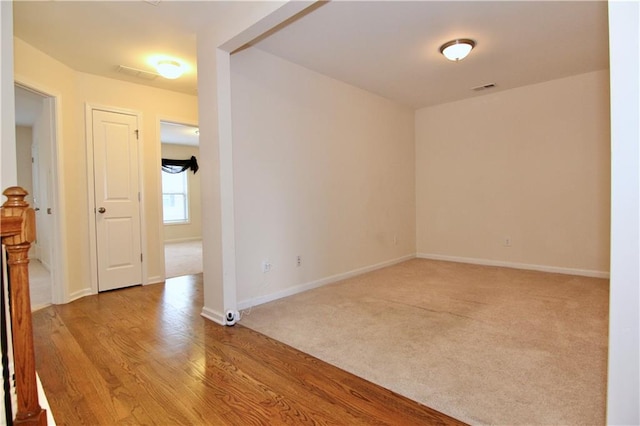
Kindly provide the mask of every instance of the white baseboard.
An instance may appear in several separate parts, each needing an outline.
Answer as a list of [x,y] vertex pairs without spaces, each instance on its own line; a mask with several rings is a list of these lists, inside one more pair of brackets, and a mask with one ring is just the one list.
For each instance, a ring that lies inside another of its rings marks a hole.
[[238,310],[244,310],[254,306],[260,305],[266,303],[296,294],[359,275],[406,261],[415,258],[415,255],[411,254],[399,258],[360,268],[343,273],[331,276],[310,282],[298,285],[270,294],[242,301],[238,303]]
[[609,272],[559,267],[544,265],[529,264],[485,259],[472,258],[424,253],[418,253],[415,257],[424,259],[439,260],[480,265],[504,267],[517,269],[530,270],[571,275],[574,275],[597,278],[609,278]]
[[74,301],[83,297],[95,294],[91,288],[87,288],[80,290],[70,294],[69,299],[66,303],[68,303]]
[[45,304],[32,305],[31,310],[31,312],[35,312],[39,310],[43,309],[52,305],[52,303],[43,303]]
[[146,282],[143,285],[157,284],[165,281],[166,280],[159,275],[157,276],[148,277]]
[[220,325],[226,325],[225,317],[224,314],[212,309],[205,307],[204,306],[201,312],[201,316],[210,320]]
[[201,235],[200,237],[192,237],[173,239],[165,240],[164,243],[177,243],[195,241],[201,241],[202,239]]

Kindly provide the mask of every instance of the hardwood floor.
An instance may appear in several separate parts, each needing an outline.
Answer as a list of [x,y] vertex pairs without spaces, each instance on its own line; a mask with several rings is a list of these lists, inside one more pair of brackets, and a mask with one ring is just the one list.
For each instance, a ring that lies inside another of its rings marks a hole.
[[158,424],[162,425],[335,424],[422,424],[455,425],[463,423],[353,375],[242,326],[222,327],[201,317],[200,312],[203,302],[201,275],[167,279],[167,283],[114,291],[84,298],[66,305],[51,306],[34,313],[34,333],[37,369],[58,425]]

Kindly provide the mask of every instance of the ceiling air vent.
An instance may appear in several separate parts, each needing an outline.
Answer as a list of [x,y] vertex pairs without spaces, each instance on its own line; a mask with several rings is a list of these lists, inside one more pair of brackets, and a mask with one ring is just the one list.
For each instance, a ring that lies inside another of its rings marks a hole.
[[121,65],[118,65],[117,71],[127,75],[140,78],[146,80],[154,80],[160,75],[155,73],[137,69]]
[[484,85],[483,85],[472,88],[473,91],[481,91],[489,89],[496,87],[496,84],[494,83],[489,83]]

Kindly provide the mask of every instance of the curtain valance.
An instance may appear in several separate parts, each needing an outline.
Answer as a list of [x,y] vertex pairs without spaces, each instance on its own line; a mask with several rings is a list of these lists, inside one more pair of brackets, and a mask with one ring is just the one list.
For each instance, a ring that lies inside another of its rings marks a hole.
[[186,160],[168,159],[162,158],[162,171],[173,174],[181,173],[189,169],[195,174],[199,168],[196,157],[191,155],[191,158]]

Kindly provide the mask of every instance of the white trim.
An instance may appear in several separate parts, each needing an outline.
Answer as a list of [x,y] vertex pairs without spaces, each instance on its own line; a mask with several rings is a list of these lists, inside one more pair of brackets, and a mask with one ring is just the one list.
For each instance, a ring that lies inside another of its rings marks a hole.
[[93,291],[92,289],[87,288],[71,293],[69,296],[69,302],[71,302],[79,299],[86,296],[97,294],[97,291]]
[[445,255],[422,253],[417,253],[416,258],[455,262],[489,266],[494,266],[518,269],[539,271],[546,272],[597,278],[609,278],[609,272],[600,271],[542,265],[520,263],[487,259],[471,258]]
[[[95,179],[94,170],[93,132],[92,112],[93,108],[89,103],[85,103],[85,115],[84,119],[85,129],[86,162],[87,166],[87,197],[87,214],[89,225],[89,249],[90,283],[92,294],[97,294],[98,290],[98,282],[97,278],[98,272],[96,238],[95,234],[96,224],[94,208],[95,192]],[[69,295],[70,301],[76,299]]]
[[329,284],[356,276],[400,263],[413,259],[416,255],[410,254],[402,257],[353,270],[343,273],[334,275],[310,282],[298,285],[270,294],[239,302],[238,305],[238,310],[243,310],[286,297]]
[[[146,239],[146,229],[143,224],[145,199],[142,159],[141,147],[144,145],[143,116],[141,112],[134,110],[106,106],[85,102],[85,138],[88,189],[87,194],[87,211],[89,222],[89,243],[90,265],[90,276],[91,292],[87,294],[85,289],[73,294],[83,293],[81,297],[91,294],[98,294],[98,283],[97,242],[95,233],[96,229],[96,221],[94,209],[95,191],[94,159],[93,142],[93,130],[92,111],[97,110],[135,116],[137,121],[138,133],[137,145],[138,153],[138,172],[140,200],[139,205],[141,250],[143,259],[141,263],[142,273],[142,285],[147,284],[148,249]],[[69,301],[75,300],[72,294]]]
[[205,307],[204,306],[201,312],[201,316],[214,322],[220,325],[226,325],[225,316],[221,313],[212,309]]

